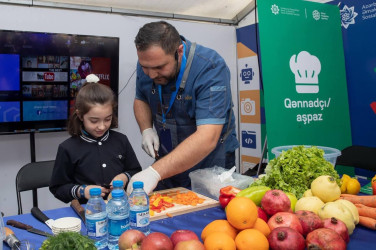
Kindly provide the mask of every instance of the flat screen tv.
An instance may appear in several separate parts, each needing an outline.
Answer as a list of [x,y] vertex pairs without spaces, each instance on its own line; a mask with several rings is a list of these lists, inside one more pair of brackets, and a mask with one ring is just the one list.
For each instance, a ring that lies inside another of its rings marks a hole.
[[114,92],[118,94],[119,62],[119,38],[95,36],[17,31],[0,30],[0,134],[9,133],[22,133],[32,131],[50,131],[65,130],[68,118],[74,107],[74,100],[77,92],[83,84],[87,75],[93,73],[100,77],[100,82],[112,88]]

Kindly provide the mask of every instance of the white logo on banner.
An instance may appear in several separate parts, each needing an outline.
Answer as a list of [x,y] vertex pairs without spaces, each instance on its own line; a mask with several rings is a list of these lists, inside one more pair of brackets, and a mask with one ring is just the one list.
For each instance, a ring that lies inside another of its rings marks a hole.
[[312,13],[313,18],[314,18],[316,21],[320,19],[320,12],[316,10],[315,9]]
[[279,14],[279,7],[277,5],[273,4],[271,8],[272,13],[276,15]]
[[341,25],[345,28],[347,29],[350,24],[355,24],[355,17],[359,14],[354,11],[354,6],[350,7],[350,8],[345,5],[341,11],[340,9],[341,21]]
[[293,55],[290,59],[290,68],[292,72],[293,72],[295,76],[296,90],[299,93],[319,93],[318,76],[321,71],[321,64],[319,59],[315,56],[306,51],[302,51],[297,55]]

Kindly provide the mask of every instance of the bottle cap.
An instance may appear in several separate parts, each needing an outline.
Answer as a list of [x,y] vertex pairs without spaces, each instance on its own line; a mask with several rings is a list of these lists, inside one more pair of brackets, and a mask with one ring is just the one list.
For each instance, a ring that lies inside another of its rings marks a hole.
[[113,198],[116,197],[122,197],[124,194],[125,193],[121,190],[115,190],[111,191],[111,193]]
[[114,180],[112,184],[114,188],[117,187],[123,187],[123,181],[121,180],[115,180],[115,182]]
[[133,182],[133,186],[134,190],[136,188],[143,188],[144,184],[144,183],[140,181],[135,181],[137,182]]
[[91,196],[100,195],[101,193],[101,189],[99,188],[91,188],[89,192]]

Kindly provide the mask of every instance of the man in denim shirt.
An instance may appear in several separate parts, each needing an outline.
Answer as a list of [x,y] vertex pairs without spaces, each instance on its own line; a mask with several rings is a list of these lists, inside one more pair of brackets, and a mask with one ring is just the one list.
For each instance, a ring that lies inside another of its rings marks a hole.
[[[235,151],[239,144],[236,137],[235,126],[235,119],[232,109],[232,102],[229,70],[224,60],[216,51],[191,42],[182,37],[173,26],[165,21],[147,23],[140,29],[135,39],[138,58],[137,70],[136,93],[134,104],[134,113],[143,136],[142,147],[150,156],[156,159],[153,165],[133,176],[130,182],[143,181],[145,190],[148,194],[155,189],[163,189],[175,187],[191,187],[189,172],[201,168],[209,168],[215,166],[230,168],[235,165]],[[129,193],[132,185],[128,185]]]

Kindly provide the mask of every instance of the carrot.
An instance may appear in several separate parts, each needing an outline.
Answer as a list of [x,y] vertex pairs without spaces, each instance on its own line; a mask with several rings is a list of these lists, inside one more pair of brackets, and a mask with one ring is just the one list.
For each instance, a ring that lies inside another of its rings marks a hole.
[[166,213],[166,217],[167,216],[171,218],[173,217],[173,215],[169,213]]
[[371,195],[373,196],[367,195],[363,196],[347,194],[341,194],[340,198],[343,199],[347,200],[355,204],[362,204],[366,206],[376,208],[376,195]]
[[355,205],[357,208],[358,212],[360,216],[370,217],[371,218],[376,219],[376,208],[369,207],[362,204],[355,204]]
[[359,224],[363,226],[371,229],[376,230],[376,219],[375,219],[368,217],[363,216],[359,216]]

